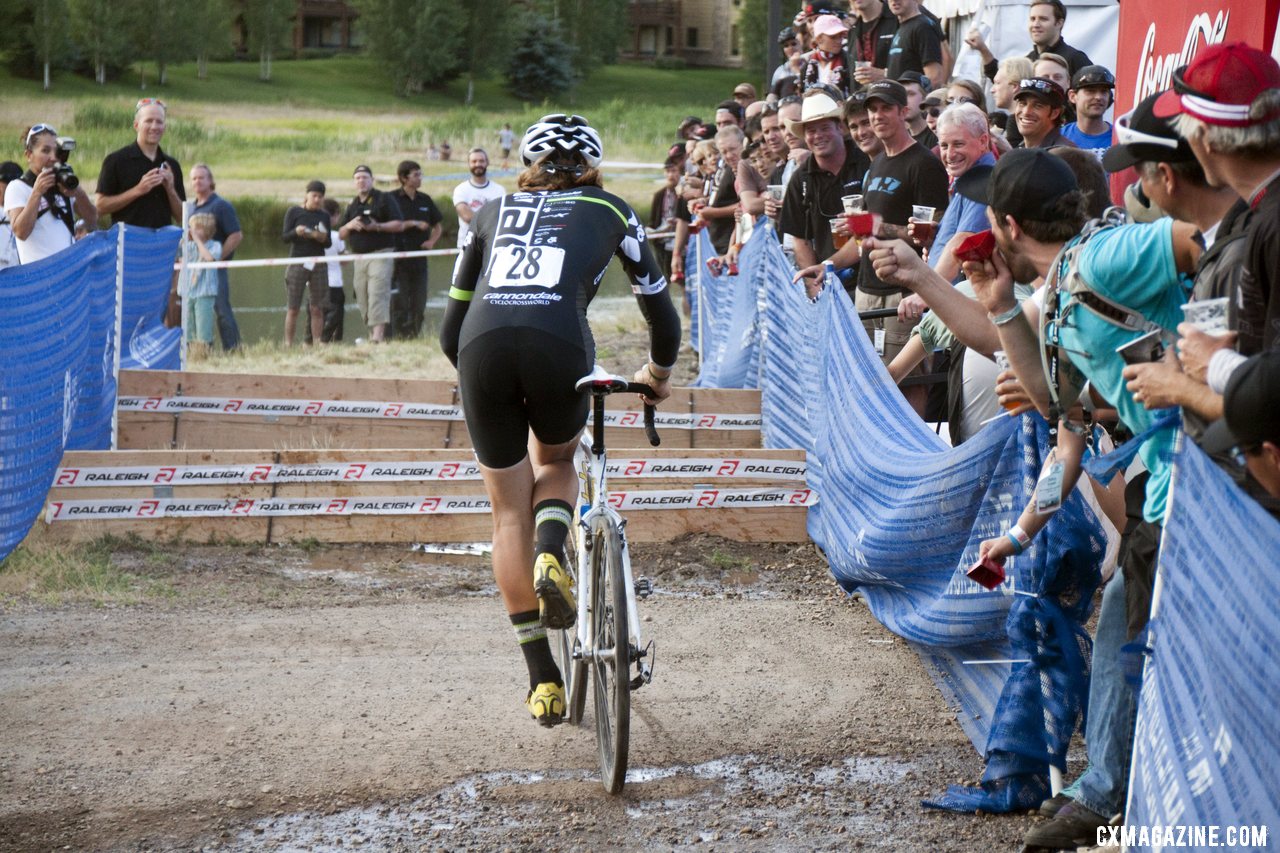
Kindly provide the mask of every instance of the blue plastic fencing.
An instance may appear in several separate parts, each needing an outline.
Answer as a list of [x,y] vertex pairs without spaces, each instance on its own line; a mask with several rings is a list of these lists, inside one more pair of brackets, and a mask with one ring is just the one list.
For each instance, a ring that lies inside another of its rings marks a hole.
[[[1227,842],[1226,828],[1267,826],[1272,834],[1280,830],[1280,744],[1276,734],[1280,692],[1277,663],[1280,652],[1280,525],[1234,485],[1194,443],[1184,439],[1175,459],[1171,508],[1164,531],[1159,563],[1159,580],[1148,639],[1151,652],[1143,676],[1126,821],[1131,827],[1220,827],[1219,843]],[[1158,850],[1164,845],[1139,840],[1129,849]],[[1250,850],[1262,846],[1251,841],[1238,846]],[[1265,845],[1277,843],[1271,834]]]
[[[117,390],[115,372],[116,285],[118,226],[106,232],[95,232],[67,250],[36,263],[0,270],[0,425],[0,560],[17,546],[38,516],[64,449],[108,449]],[[136,356],[121,363],[177,369],[177,330],[162,329],[179,229],[130,229],[126,233],[124,307],[125,351]]]
[[786,276],[785,258],[775,251],[777,240],[771,227],[765,225],[755,229],[739,255],[739,275],[706,276],[703,281],[714,322],[710,324],[707,347],[700,362],[701,372],[695,385],[701,387],[732,388],[758,388],[760,371],[761,307],[762,289],[780,276]]
[[[965,576],[982,540],[997,536],[1013,522],[1030,497],[1046,451],[1047,426],[1039,416],[998,420],[960,448],[950,448],[911,410],[874,351],[848,296],[839,289],[822,293],[816,338],[821,405],[810,407],[811,459],[820,460],[809,483],[821,497],[809,515],[809,534],[823,548],[835,577],[847,591],[860,590],[876,618],[898,635],[926,647],[963,647],[970,660],[1027,659],[1026,665],[960,664],[954,686],[968,717],[978,714],[987,727],[982,748],[988,762],[982,788],[954,788],[928,804],[958,810],[1010,811],[1037,804],[1047,790],[1049,762],[1065,769],[1065,751],[1082,713],[1087,694],[1089,642],[1084,629],[1107,543],[1081,494],[1075,492],[1026,554],[1008,561],[1006,584],[991,592]],[[974,666],[991,673],[977,682],[978,696],[966,695]]]

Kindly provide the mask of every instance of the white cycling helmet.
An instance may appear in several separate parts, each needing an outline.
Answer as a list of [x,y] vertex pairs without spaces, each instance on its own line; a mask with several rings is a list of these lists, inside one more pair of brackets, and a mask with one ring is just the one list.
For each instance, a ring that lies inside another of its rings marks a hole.
[[520,155],[524,165],[531,166],[557,155],[580,155],[588,168],[597,168],[602,160],[602,142],[598,133],[580,115],[552,114],[544,116],[528,128],[521,142]]

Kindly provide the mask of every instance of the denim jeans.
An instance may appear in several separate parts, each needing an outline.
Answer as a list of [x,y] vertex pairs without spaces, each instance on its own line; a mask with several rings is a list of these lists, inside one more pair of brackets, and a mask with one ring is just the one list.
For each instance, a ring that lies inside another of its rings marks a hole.
[[1087,725],[1085,735],[1089,765],[1086,771],[1069,790],[1076,801],[1093,812],[1108,818],[1122,810],[1131,762],[1138,693],[1125,679],[1121,651],[1127,640],[1127,622],[1123,572],[1118,570],[1104,589],[1094,641]]
[[219,335],[224,350],[234,350],[240,346],[240,333],[230,302],[228,269],[218,269],[218,288],[215,307]]

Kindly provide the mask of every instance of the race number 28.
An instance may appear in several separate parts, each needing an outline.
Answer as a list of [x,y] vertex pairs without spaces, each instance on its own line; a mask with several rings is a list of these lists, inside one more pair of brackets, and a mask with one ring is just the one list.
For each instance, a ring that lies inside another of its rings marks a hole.
[[565,253],[562,248],[550,246],[536,246],[509,245],[495,248],[490,268],[490,287],[530,287],[553,288],[560,280]]

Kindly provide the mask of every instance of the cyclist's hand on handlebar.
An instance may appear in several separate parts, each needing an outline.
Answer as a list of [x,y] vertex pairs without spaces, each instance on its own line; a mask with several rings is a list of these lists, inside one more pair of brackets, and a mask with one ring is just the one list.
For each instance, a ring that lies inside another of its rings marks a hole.
[[648,405],[655,405],[670,396],[671,388],[670,375],[660,378],[651,371],[650,366],[647,362],[643,367],[637,370],[633,378],[634,382],[647,384],[653,389],[655,397],[651,398],[641,395],[641,399]]

